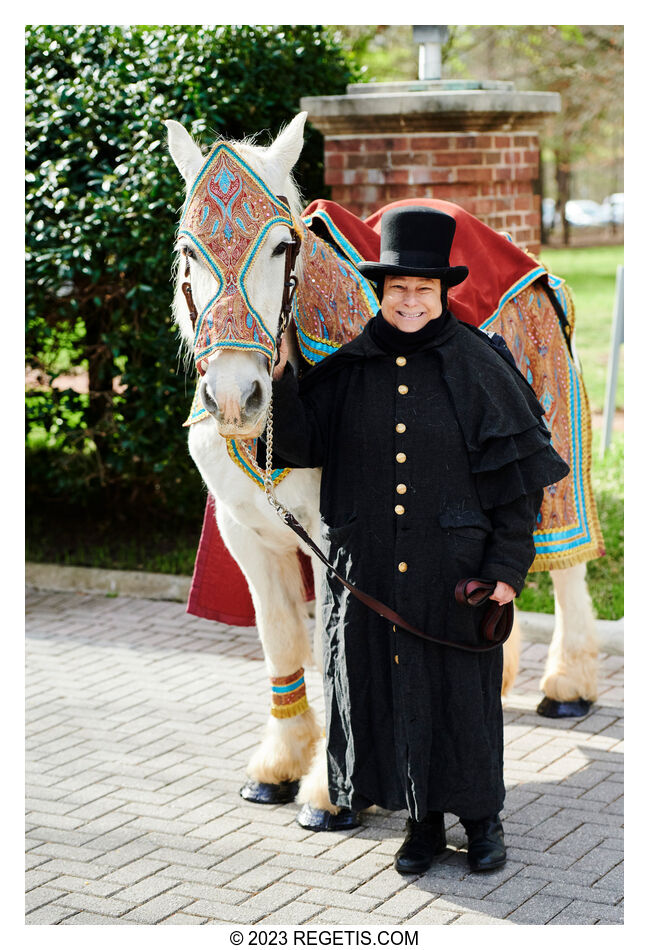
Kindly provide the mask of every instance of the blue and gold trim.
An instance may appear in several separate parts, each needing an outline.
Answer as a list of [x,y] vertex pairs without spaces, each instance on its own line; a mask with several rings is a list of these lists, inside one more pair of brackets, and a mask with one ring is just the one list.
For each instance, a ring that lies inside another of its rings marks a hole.
[[[227,450],[232,461],[262,489],[264,488],[265,471],[260,468],[256,461],[256,449],[257,439],[246,440],[226,439]],[[274,486],[284,479],[293,469],[287,468],[273,470],[271,474]]]
[[303,668],[299,668],[295,673],[284,677],[271,677],[271,716],[282,719],[290,718],[300,715],[306,711],[308,707]]
[[[239,440],[226,437],[225,441],[229,457],[237,466],[263,490],[264,486],[265,473],[256,462],[256,454],[257,438]],[[189,415],[183,424],[184,428],[210,418],[210,414],[203,406],[199,393],[200,379],[198,379]],[[293,469],[287,468],[279,468],[272,471],[272,478],[274,486],[282,481]]]
[[282,201],[278,196],[274,195],[263,181],[231,146],[224,142],[216,142],[206,157],[204,164],[187,196],[181,217],[182,221],[196,192],[210,171],[213,164],[220,152],[227,154],[249,174],[271,202],[284,211],[289,220],[293,220],[288,202]]
[[492,314],[480,325],[480,329],[484,330],[488,330],[490,326],[499,316],[504,306],[518,294],[536,280],[547,274],[546,270],[542,266],[538,266],[530,271],[513,284],[500,299],[496,308]]
[[[552,436],[557,401],[562,405],[560,426],[553,439],[555,446],[570,464],[570,472],[559,486],[548,486],[534,538],[536,553],[530,572],[569,567],[604,554],[603,540],[590,480],[591,464],[591,420],[587,394],[579,370],[571,356],[569,343],[558,329],[549,336],[535,338],[533,321],[529,326],[524,322],[527,306],[532,308],[532,316],[548,329],[556,317],[547,296],[530,287],[531,298],[524,295],[514,302],[511,290],[504,295],[495,313],[481,325],[483,330],[491,326],[506,335],[511,323],[511,312],[502,313],[504,305],[511,302],[523,324],[515,353],[519,368],[533,385],[529,360],[539,375],[537,397],[547,413],[546,420]],[[563,280],[543,272],[564,312],[571,331],[574,326],[574,307],[569,289]],[[553,359],[551,349],[559,347],[554,350],[554,372],[543,384],[543,375],[550,371],[535,358],[540,354],[545,362]],[[529,274],[513,287],[518,295],[529,285]],[[495,322],[502,315],[504,322]],[[548,313],[539,309],[543,305]]]

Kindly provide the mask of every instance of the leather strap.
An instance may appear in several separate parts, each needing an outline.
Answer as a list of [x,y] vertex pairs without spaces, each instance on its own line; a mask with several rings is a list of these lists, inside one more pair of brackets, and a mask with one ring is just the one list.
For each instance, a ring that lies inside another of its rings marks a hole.
[[[301,247],[302,240],[295,227],[291,225],[289,229],[291,234],[291,241],[285,253],[285,265],[283,293],[275,344],[275,365],[279,359],[279,346],[281,338],[290,320],[292,309],[293,297],[298,284],[298,277],[292,273]],[[278,194],[277,198],[288,205],[287,197]]]
[[[481,626],[481,632],[485,639],[496,644],[500,644],[504,642],[511,632],[513,624],[513,602],[501,606],[493,600],[485,613]],[[480,606],[488,600],[495,589],[497,582],[475,578],[470,578],[459,581],[455,589],[455,598],[458,603],[475,607]]]
[[[350,584],[333,566],[301,525],[289,511],[285,510],[281,514],[285,522],[307,545],[350,593],[372,610],[399,627],[419,637],[438,644],[469,652],[480,653],[495,649],[503,644],[510,635],[513,622],[513,603],[501,606],[495,602],[487,609],[481,628],[482,634],[487,642],[482,645],[463,644],[435,637],[412,626],[388,606]],[[455,594],[456,601],[467,606],[479,606],[485,603],[496,588],[496,581],[471,578],[462,580],[456,585]]]
[[189,254],[188,249],[185,247],[183,251],[185,258],[185,268],[184,275],[186,279],[181,285],[181,289],[184,295],[187,305],[193,330],[195,330],[198,317],[197,310],[193,298],[190,279]]

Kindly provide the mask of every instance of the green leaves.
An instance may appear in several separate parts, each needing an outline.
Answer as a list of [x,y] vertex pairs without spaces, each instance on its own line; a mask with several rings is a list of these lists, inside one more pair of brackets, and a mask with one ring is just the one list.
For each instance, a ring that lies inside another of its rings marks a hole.
[[[26,28],[27,316],[26,351],[32,365],[50,375],[77,365],[88,369],[89,391],[84,398],[34,395],[27,416],[34,435],[28,457],[29,498],[84,498],[93,493],[131,498],[164,498],[169,505],[201,505],[200,484],[185,448],[186,431],[181,428],[193,395],[193,381],[178,373],[178,340],[170,321],[172,244],[185,188],[166,150],[165,118],[181,120],[208,146],[217,134],[236,139],[265,130],[258,141],[264,145],[299,109],[299,96],[340,93],[356,77],[344,53],[323,27],[202,26],[104,26],[43,25]],[[310,129],[296,176],[307,200],[324,195],[321,136]],[[127,388],[120,396],[112,383],[117,376]]]

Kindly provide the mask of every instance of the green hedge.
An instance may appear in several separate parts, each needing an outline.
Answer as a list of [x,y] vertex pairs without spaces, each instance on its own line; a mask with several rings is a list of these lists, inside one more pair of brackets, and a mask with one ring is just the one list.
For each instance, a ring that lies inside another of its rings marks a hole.
[[[51,376],[77,366],[89,370],[90,394],[34,388],[27,393],[27,496],[30,507],[57,503],[149,506],[149,501],[172,508],[201,506],[200,480],[186,451],[186,431],[181,428],[194,389],[178,360],[178,339],[170,319],[172,243],[184,188],[166,149],[165,117],[182,121],[205,146],[219,134],[235,139],[261,131],[260,144],[266,144],[298,110],[300,95],[339,94],[357,77],[345,54],[324,27],[194,27],[33,26],[26,30],[27,226],[26,302],[27,308],[26,359],[30,367]],[[307,127],[305,148],[295,174],[307,200],[324,195],[321,135]],[[126,388],[121,394],[112,390],[115,376]]]

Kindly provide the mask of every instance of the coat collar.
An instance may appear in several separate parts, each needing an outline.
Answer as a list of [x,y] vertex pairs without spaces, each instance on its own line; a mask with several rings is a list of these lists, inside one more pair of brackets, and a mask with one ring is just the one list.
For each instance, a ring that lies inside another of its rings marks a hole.
[[[353,361],[376,357],[387,358],[392,357],[372,339],[370,325],[375,318],[371,318],[359,335],[309,370],[303,375],[300,381],[300,386],[302,390],[310,388],[311,384],[318,382],[326,376]],[[424,352],[439,347],[454,337],[460,325],[456,317],[449,310],[448,315],[448,325],[441,333],[422,345],[416,352]]]
[[[362,332],[354,339],[342,347],[335,355],[343,357],[347,355],[355,357],[387,356],[386,351],[379,346],[371,337],[371,324],[375,318],[372,318],[365,326]],[[458,330],[459,322],[449,310],[447,325],[443,331],[427,342],[423,342],[418,352],[434,348],[448,341]]]

